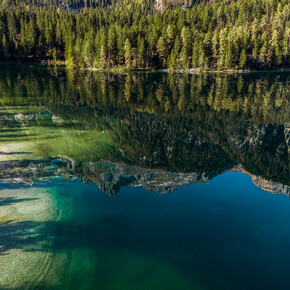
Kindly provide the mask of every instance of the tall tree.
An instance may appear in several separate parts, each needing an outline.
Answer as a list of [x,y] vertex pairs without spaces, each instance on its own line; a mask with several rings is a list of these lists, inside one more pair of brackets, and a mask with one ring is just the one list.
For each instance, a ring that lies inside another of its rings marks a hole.
[[127,38],[125,42],[124,50],[125,54],[125,63],[127,68],[130,69],[131,69],[132,65],[132,51],[131,44],[128,38]]

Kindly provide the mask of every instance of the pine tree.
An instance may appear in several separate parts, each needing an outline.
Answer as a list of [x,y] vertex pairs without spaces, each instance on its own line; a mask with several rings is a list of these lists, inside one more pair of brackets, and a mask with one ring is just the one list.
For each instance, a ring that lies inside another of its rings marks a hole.
[[109,29],[108,36],[108,56],[109,62],[113,63],[112,64],[112,65],[116,65],[115,64],[117,60],[117,39],[115,26],[111,26]]
[[74,57],[74,53],[72,40],[68,40],[66,44],[65,53],[65,57],[67,64],[69,67],[74,65],[75,64]]
[[138,51],[138,55],[140,66],[143,68],[145,64],[145,45],[144,38],[142,37],[139,43]]
[[104,45],[101,46],[100,55],[100,61],[99,59],[100,68],[104,68],[103,69],[107,67],[107,60],[106,51]]
[[53,53],[52,54],[54,62],[58,61],[57,60],[57,49],[55,48],[53,48]]
[[219,56],[218,67],[219,69],[227,65],[226,63],[227,61],[227,57],[229,60],[229,56],[228,58],[227,55],[229,52],[227,40],[227,28],[225,28],[220,31],[219,40]]
[[161,36],[158,41],[157,46],[157,50],[160,60],[162,67],[165,67],[166,63],[167,53],[166,45],[163,37]]
[[127,38],[125,42],[124,50],[125,54],[125,63],[127,68],[130,69],[131,69],[132,63],[132,51],[131,44],[128,38]]
[[169,49],[171,49],[174,38],[174,33],[173,28],[171,24],[169,24],[166,31],[166,37],[167,43],[169,47]]
[[196,39],[193,44],[192,53],[192,66],[193,68],[197,68],[199,63],[199,59],[200,45],[198,41]]
[[4,57],[8,57],[9,56],[9,52],[7,40],[5,34],[3,34],[2,41],[2,53]]
[[243,49],[240,55],[239,62],[239,66],[240,68],[244,68],[247,62],[247,57],[245,49]]

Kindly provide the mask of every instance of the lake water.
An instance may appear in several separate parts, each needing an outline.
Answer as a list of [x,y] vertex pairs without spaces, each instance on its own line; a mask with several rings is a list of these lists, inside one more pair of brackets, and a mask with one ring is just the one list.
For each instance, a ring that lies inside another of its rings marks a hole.
[[290,140],[290,72],[278,72],[231,74],[186,74],[142,73],[120,74],[74,71],[32,64],[0,63],[0,288],[7,289],[249,289],[290,289],[289,265],[290,217],[289,144]]

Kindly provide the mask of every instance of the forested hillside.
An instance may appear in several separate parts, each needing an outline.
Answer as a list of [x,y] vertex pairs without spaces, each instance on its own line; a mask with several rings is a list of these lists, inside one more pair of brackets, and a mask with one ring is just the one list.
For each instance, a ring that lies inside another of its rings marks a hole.
[[101,6],[105,6],[110,5],[116,3],[116,0],[40,0],[42,1],[36,0],[3,0],[2,3],[2,7],[8,7],[22,5],[33,7],[60,7],[70,9],[78,9],[86,7],[87,8],[93,8]]
[[130,69],[143,69],[154,68],[218,70],[223,69],[266,69],[289,68],[290,60],[290,3],[286,0],[191,1],[160,1],[97,0],[84,1],[78,0],[67,0],[63,1],[51,0],[38,1],[26,0],[7,0],[2,3],[0,11],[0,59],[38,59],[65,60],[68,66],[89,68],[108,69],[119,67]]

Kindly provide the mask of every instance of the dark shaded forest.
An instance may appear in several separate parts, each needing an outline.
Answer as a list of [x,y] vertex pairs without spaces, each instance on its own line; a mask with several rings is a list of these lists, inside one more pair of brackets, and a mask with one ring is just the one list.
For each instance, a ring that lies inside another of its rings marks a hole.
[[4,59],[65,61],[68,67],[102,69],[169,69],[173,70],[186,69],[206,70],[261,69],[270,69],[289,68],[290,56],[290,5],[287,0],[279,0],[193,1],[183,3],[171,1],[102,1],[56,1],[52,0],[40,1],[16,1],[4,1],[0,10],[0,58]]

